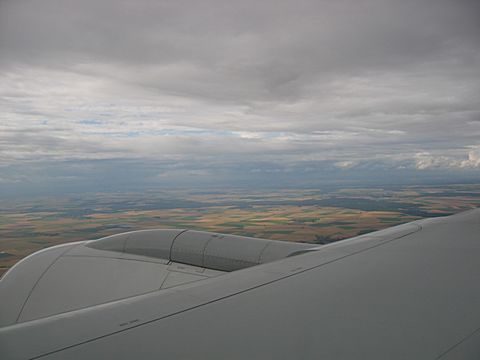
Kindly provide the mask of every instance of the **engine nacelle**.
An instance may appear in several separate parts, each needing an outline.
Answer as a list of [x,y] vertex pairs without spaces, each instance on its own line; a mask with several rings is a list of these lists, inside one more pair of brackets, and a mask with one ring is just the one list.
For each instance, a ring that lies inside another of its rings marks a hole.
[[207,232],[187,230],[144,230],[120,234],[89,242],[85,245],[92,248],[166,259],[170,261],[222,271],[232,271],[284,258],[315,247],[311,244],[286,242]]

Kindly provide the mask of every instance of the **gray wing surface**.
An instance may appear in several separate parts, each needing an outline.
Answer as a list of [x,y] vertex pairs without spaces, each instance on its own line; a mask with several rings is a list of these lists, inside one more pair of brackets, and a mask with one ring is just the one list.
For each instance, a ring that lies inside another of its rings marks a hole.
[[[266,262],[250,260],[258,265],[237,267],[235,271],[226,271],[225,265],[215,273],[200,280],[141,294],[22,321],[14,320],[0,328],[0,359],[303,359],[480,359],[480,208],[471,211],[448,217],[422,220],[316,248],[306,247],[297,255]],[[219,262],[212,249],[212,264]],[[208,241],[203,242],[203,249],[208,249]],[[140,248],[134,256],[143,256]],[[259,246],[259,257],[265,249]]]

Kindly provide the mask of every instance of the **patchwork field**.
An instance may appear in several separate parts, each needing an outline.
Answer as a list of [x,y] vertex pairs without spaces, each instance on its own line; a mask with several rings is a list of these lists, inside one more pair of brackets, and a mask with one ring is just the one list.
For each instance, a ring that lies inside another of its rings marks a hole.
[[67,242],[99,238],[120,232],[154,228],[185,228],[280,240],[323,244],[425,217],[447,215],[480,206],[480,185],[452,185],[448,186],[413,186],[401,188],[359,188],[327,190],[309,189],[290,189],[273,192],[240,190],[208,192],[192,191],[90,194],[60,198],[42,198],[25,201],[3,201],[0,210],[0,275],[16,262],[31,253],[46,247]]

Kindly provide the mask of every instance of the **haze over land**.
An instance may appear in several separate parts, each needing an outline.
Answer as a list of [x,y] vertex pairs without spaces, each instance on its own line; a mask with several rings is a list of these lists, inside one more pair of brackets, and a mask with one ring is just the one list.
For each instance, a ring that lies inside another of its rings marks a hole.
[[91,191],[138,191],[184,187],[247,187],[254,188],[307,187],[341,183],[345,185],[471,182],[480,179],[480,33],[479,24],[480,2],[475,0],[255,1],[48,0],[32,1],[1,0],[0,6],[0,196],[9,197]]

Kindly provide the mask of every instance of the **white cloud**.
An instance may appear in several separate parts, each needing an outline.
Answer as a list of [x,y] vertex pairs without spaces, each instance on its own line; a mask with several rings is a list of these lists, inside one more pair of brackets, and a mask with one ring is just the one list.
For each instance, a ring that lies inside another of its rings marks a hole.
[[467,168],[476,168],[480,167],[480,146],[476,146],[468,152],[468,159],[466,160],[461,161],[460,166],[460,167]]
[[423,152],[415,154],[415,160],[416,168],[420,170],[435,168],[448,168],[452,169],[467,168],[476,168],[480,167],[480,146],[473,146],[471,150],[465,149],[459,152],[457,156],[434,155],[428,152]]
[[353,161],[342,161],[334,163],[334,167],[335,166],[339,168],[342,168],[347,169],[345,168],[350,168],[356,165],[357,163]]

